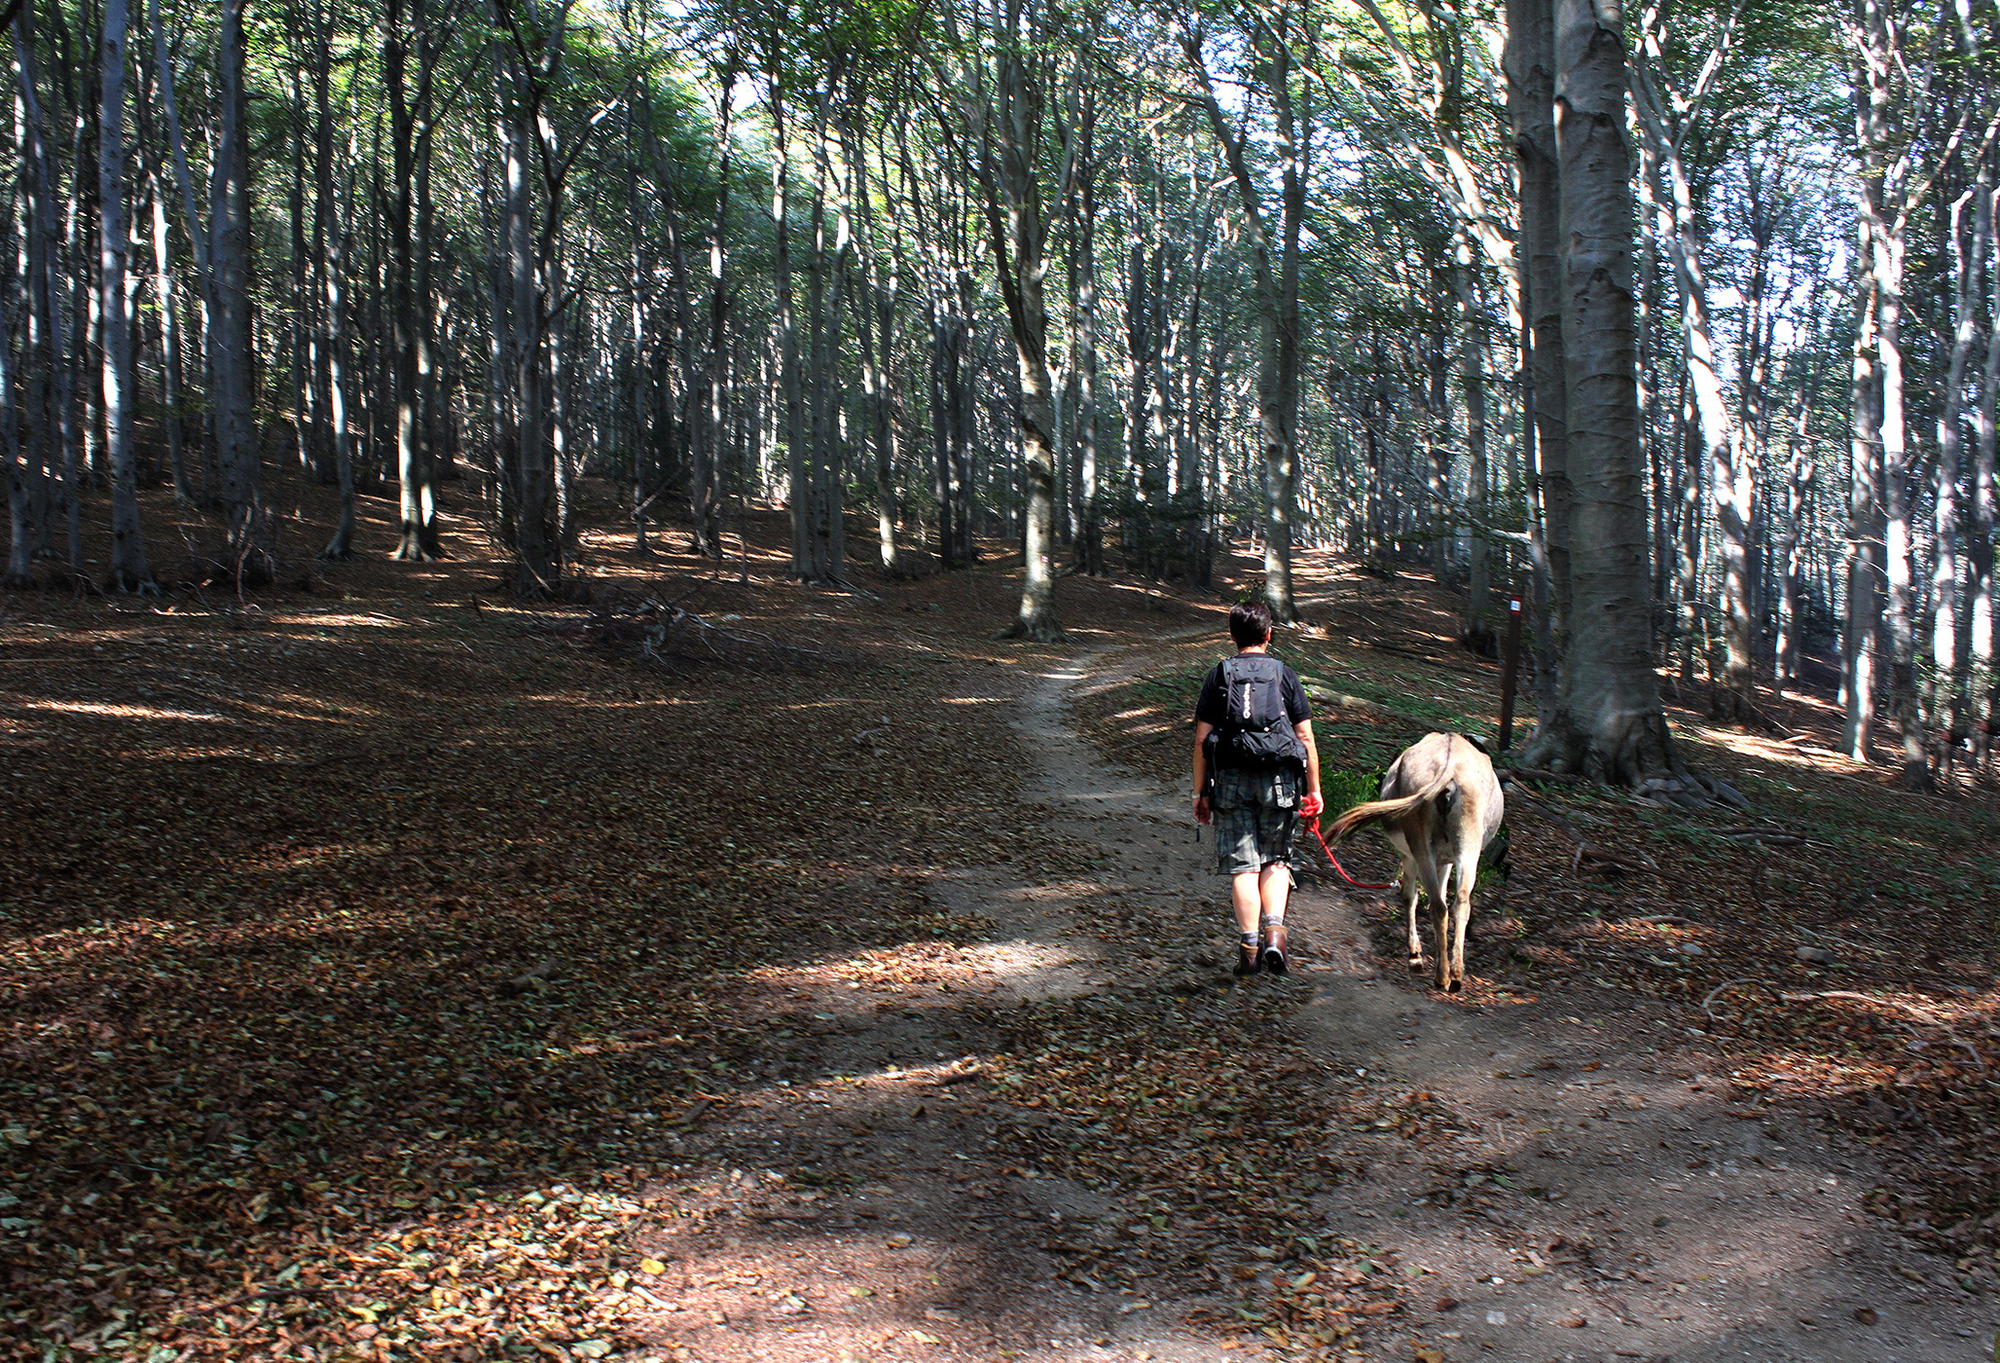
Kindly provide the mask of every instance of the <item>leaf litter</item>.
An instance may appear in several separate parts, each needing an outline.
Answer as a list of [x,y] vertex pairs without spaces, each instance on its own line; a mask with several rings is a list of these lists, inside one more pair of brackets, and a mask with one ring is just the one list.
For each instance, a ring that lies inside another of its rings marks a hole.
[[[1373,1324],[1417,1310],[1417,1279],[1384,1250],[1317,1225],[1310,1198],[1361,1175],[1306,1136],[1340,1124],[1436,1142],[1455,1119],[1432,1095],[1334,1081],[1286,1032],[1283,1004],[1205,982],[1006,1006],[984,991],[967,958],[987,925],[942,910],[929,885],[940,868],[1008,862],[1088,877],[1091,849],[1052,843],[1008,814],[1021,757],[1001,723],[1014,658],[930,621],[857,630],[769,584],[705,586],[692,603],[816,650],[832,641],[857,657],[834,681],[781,669],[753,684],[703,663],[648,677],[588,623],[447,601],[408,603],[402,580],[377,565],[313,599],[274,602],[261,619],[35,603],[0,624],[15,671],[0,698],[19,807],[0,835],[13,876],[0,978],[0,1303],[10,1357],[598,1357],[658,1346],[670,1262],[646,1250],[653,1228],[719,1225],[720,1185],[693,1180],[700,1132],[732,1118],[842,1028],[774,998],[793,984],[965,991],[953,1007],[987,1051],[969,1083],[1002,1115],[990,1178],[1056,1177],[1117,1194],[1110,1216],[1072,1219],[1040,1244],[1073,1287],[1195,1305],[1189,1327],[1299,1357],[1353,1354]],[[1728,1061],[1738,1102],[1803,1106],[1873,1142],[1905,1175],[1873,1196],[1879,1212],[1962,1252],[1991,1245],[2000,1184],[1977,1132],[1994,1114],[1990,961],[1967,952],[1952,892],[1992,895],[1976,849],[1948,841],[1931,867],[1896,866],[1898,921],[1883,924],[1878,873],[1826,874],[1813,850],[1731,844],[1729,819],[1658,815],[1582,790],[1557,797],[1614,850],[1699,853],[1700,892],[1644,891],[1571,874],[1567,847],[1547,833],[1518,835],[1499,964],[1477,988],[1555,991],[1579,975],[1692,1009],[1733,978],[1756,982],[1703,1014],[1694,1043]],[[1178,774],[1183,681],[1145,695],[1103,691],[1095,730],[1122,757]],[[1788,772],[1735,779],[1807,838],[1826,786]],[[1392,715],[1341,714],[1351,752],[1377,764],[1413,731]],[[1783,1000],[1837,985],[1926,1008],[1966,1046],[1854,999]],[[1497,1167],[1444,1170],[1438,1198],[1497,1195],[1514,1175]],[[808,1162],[783,1176],[803,1200],[855,1187],[851,1171]],[[1836,971],[1777,955],[1796,940],[1837,944]],[[1133,626],[1108,604],[1088,624],[1107,638]],[[1883,830],[1876,848],[1918,845],[1923,825]],[[1172,654],[1197,682],[1208,640]],[[1131,907],[1118,932],[1152,927]]]

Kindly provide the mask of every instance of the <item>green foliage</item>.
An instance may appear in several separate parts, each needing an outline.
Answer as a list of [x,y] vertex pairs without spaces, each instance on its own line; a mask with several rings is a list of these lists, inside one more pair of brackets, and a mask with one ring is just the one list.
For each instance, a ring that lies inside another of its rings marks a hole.
[[1384,774],[1382,770],[1367,771],[1349,770],[1323,770],[1321,774],[1321,787],[1328,815],[1334,815],[1360,804],[1377,798]]

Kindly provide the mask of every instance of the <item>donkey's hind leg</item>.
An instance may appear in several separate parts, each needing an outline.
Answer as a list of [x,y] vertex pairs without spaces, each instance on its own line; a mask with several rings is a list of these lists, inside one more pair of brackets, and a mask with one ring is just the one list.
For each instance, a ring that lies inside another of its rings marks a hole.
[[[1455,992],[1462,988],[1465,978],[1465,942],[1471,911],[1473,893],[1477,880],[1480,849],[1475,844],[1461,848],[1452,870],[1452,883],[1450,887],[1449,939],[1447,963],[1449,972],[1448,990]],[[1441,940],[1440,951],[1448,949]]]
[[1408,968],[1412,971],[1421,971],[1426,964],[1417,913],[1419,891],[1421,887],[1414,860],[1404,838],[1393,830],[1388,833],[1388,839],[1399,853],[1400,865],[1398,887],[1402,900],[1407,933]]

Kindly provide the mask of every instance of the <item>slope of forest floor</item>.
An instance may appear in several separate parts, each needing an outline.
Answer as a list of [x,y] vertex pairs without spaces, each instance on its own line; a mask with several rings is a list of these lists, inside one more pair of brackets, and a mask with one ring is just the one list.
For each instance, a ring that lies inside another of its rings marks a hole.
[[[461,524],[445,563],[386,563],[394,505],[370,499],[355,562],[310,563],[329,505],[304,488],[283,527],[296,561],[271,590],[171,589],[159,600],[19,593],[0,612],[0,728],[11,788],[0,1002],[0,1357],[1167,1358],[1639,1356],[1784,1328],[1760,1357],[1886,1357],[1873,1338],[1937,1337],[1905,1358],[1960,1357],[1996,1286],[1994,936],[2000,824],[1990,790],[1916,797],[1831,754],[1832,710],[1808,698],[1782,708],[1785,735],[1741,732],[1675,712],[1689,761],[1744,791],[1750,812],[1660,810],[1586,785],[1538,785],[1510,814],[1513,875],[1482,898],[1467,995],[1447,1002],[1378,967],[1401,951],[1383,899],[1307,886],[1298,977],[1233,986],[1215,882],[1180,810],[1188,711],[1230,598],[1117,579],[1063,581],[1064,647],[993,643],[1014,599],[1007,561],[839,594],[785,582],[780,518],[752,511],[719,572],[669,532],[642,561],[596,505],[572,604],[511,603],[493,550]],[[1306,566],[1309,625],[1279,647],[1322,691],[1321,750],[1350,791],[1430,727],[1492,733],[1497,669],[1453,646],[1450,596],[1420,578],[1385,582],[1316,554]],[[1813,1308],[1725,1299],[1686,1256],[1729,1199],[1692,1220],[1665,1209],[1622,1241],[1598,1208],[1651,1206],[1608,1145],[1657,1115],[1685,1178],[1762,1179],[1776,1208],[1833,1179],[1798,1236],[1841,1235],[1812,1267]],[[1709,1316],[1644,1303],[1654,1281],[1714,1298]],[[1347,863],[1360,879],[1388,879],[1389,859],[1366,839]],[[1619,860],[1578,865],[1555,816]],[[1549,1276],[1560,1312],[1500,1300]],[[1628,1063],[1614,1118],[1598,1074]]]

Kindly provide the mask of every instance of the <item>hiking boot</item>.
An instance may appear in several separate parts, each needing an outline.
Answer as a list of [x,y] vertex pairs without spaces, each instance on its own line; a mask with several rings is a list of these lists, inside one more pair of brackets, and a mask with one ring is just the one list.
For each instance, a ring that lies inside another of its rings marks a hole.
[[1263,965],[1261,951],[1257,944],[1245,942],[1239,944],[1239,959],[1233,973],[1240,978],[1258,973]]
[[1283,922],[1267,926],[1263,932],[1259,956],[1263,970],[1273,974],[1282,975],[1287,973],[1287,932]]

